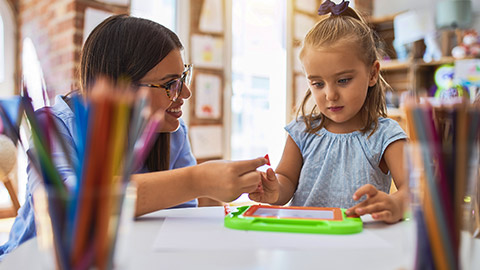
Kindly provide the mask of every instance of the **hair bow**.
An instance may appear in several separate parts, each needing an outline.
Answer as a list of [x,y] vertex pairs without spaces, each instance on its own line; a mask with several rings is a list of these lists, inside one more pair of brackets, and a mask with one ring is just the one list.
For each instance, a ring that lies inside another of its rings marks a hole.
[[348,7],[349,3],[349,1],[346,1],[342,0],[342,2],[338,4],[336,4],[333,2],[329,0],[327,0],[323,2],[318,10],[318,14],[321,15],[325,15],[331,12],[333,15],[337,15],[337,16],[344,12]]

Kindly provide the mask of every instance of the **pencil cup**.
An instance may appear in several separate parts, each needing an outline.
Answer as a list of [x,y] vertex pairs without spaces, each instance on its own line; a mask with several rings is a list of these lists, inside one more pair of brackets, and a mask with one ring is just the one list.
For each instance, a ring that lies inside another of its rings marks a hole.
[[[411,210],[415,225],[416,243],[413,269],[471,269],[473,238],[475,230],[475,191],[478,186],[479,153],[477,144],[473,147],[473,151],[469,153],[464,167],[465,173],[464,182],[457,181],[461,176],[452,172],[445,173],[445,168],[441,167],[444,161],[436,159],[432,152],[433,144],[423,142],[412,142],[406,147],[407,163],[409,177]],[[454,160],[453,153],[444,149],[440,153],[445,160]]]
[[103,190],[99,188],[93,192],[76,196],[72,194],[61,195],[52,187],[38,187],[33,194],[37,240],[37,244],[41,257],[43,269],[126,269],[128,264],[128,255],[129,231],[133,221],[136,198],[136,188],[132,183],[118,190]]

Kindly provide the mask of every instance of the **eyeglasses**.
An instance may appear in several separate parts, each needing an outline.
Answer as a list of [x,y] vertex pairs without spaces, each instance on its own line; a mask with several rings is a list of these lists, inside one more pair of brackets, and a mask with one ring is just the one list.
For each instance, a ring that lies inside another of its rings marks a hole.
[[190,64],[189,65],[185,65],[185,69],[182,74],[181,77],[170,81],[164,84],[159,84],[139,83],[135,85],[140,86],[155,88],[162,88],[166,90],[167,95],[172,102],[176,102],[181,93],[184,84],[188,86],[189,86],[191,81],[193,70],[193,66],[194,65]]

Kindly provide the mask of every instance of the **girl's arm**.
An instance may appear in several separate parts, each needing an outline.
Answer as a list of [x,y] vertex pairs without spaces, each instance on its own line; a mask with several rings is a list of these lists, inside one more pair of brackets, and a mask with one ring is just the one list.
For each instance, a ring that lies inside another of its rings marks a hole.
[[385,151],[383,158],[393,178],[398,191],[390,195],[378,190],[372,185],[368,184],[361,187],[354,193],[353,198],[355,201],[366,195],[367,199],[364,201],[347,210],[348,215],[356,214],[358,215],[371,214],[374,219],[378,220],[382,220],[388,223],[395,223],[402,219],[406,208],[408,187],[408,178],[404,162],[404,148],[406,144],[406,140],[398,140],[389,145]]
[[231,201],[239,197],[242,193],[246,193],[254,191],[261,181],[261,172],[255,170],[268,162],[264,157],[258,159],[239,161],[213,161],[194,166],[172,170],[132,175],[132,181],[136,183],[137,187],[137,201],[136,205],[135,216],[139,216],[148,213],[169,207],[203,196],[222,201]]
[[298,184],[301,168],[302,168],[303,160],[300,150],[297,145],[291,137],[287,135],[287,138],[283,154],[278,166],[277,165],[276,173],[279,183],[279,196],[276,202],[272,204],[283,205],[289,202],[293,196]]
[[390,195],[398,204],[399,212],[399,220],[403,218],[407,207],[408,201],[408,190],[409,186],[408,181],[408,174],[407,169],[405,163],[405,154],[406,140],[400,140],[393,143],[387,148],[389,154],[385,153],[385,160],[390,171],[396,187],[397,187],[397,191]]
[[291,137],[289,135],[287,139],[282,157],[278,166],[277,165],[276,174],[270,167],[262,176],[262,187],[249,194],[250,199],[259,202],[280,205],[286,204],[292,197],[296,189],[303,161],[301,153],[298,147]]

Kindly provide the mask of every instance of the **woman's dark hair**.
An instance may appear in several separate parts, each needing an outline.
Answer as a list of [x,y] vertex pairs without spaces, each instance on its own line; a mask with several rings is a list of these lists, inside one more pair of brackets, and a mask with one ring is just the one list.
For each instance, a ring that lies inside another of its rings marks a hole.
[[[99,76],[104,76],[116,81],[120,78],[126,78],[136,83],[168,55],[171,51],[176,49],[181,50],[183,47],[177,35],[167,28],[155,22],[145,19],[133,17],[126,15],[115,15],[108,18],[101,23],[91,32],[82,49],[80,68],[80,80],[82,93],[86,94]],[[145,162],[146,167],[151,171],[168,170],[169,166],[170,133],[161,133],[156,141]]]

